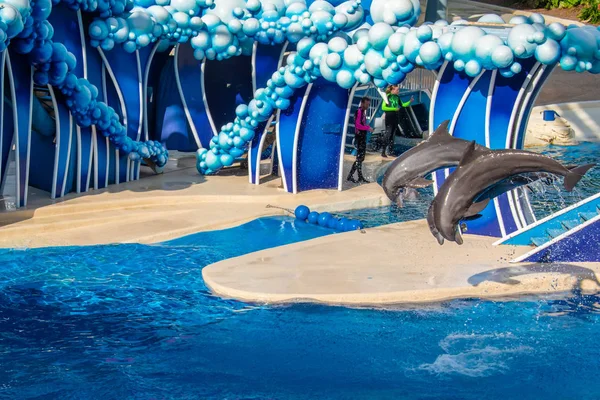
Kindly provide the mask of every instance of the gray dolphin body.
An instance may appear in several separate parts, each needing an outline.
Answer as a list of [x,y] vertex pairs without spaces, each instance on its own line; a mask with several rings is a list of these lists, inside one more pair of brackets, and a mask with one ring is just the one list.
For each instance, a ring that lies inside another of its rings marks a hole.
[[[424,188],[434,183],[424,178],[427,174],[440,169],[457,166],[469,145],[469,141],[453,137],[448,132],[449,120],[443,122],[427,140],[407,151],[393,161],[385,172],[382,184],[384,191],[389,199],[401,206],[403,201],[403,188]],[[477,148],[483,148],[477,144]]]
[[466,151],[457,168],[451,176],[445,181],[431,205],[428,215],[428,222],[432,233],[442,245],[442,238],[462,244],[462,240],[457,224],[463,219],[475,216],[485,208],[489,202],[490,198],[484,198],[474,203],[483,192],[515,175],[537,172],[545,172],[564,177],[564,186],[567,191],[571,191],[584,174],[596,164],[591,164],[569,169],[551,158],[540,154],[527,151],[510,149],[504,150],[490,150],[486,148],[477,147],[473,141]]

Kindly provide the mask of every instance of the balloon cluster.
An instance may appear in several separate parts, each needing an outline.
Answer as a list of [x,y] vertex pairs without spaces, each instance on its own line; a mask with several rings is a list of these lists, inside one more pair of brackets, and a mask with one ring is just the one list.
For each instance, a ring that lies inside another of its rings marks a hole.
[[364,22],[365,14],[360,4],[360,0],[349,0],[335,7],[326,1],[317,0],[308,7],[305,0],[272,0],[260,2],[259,0],[236,0],[215,2],[210,0],[136,0],[132,9],[126,11],[120,7],[112,12],[110,18],[97,18],[90,26],[89,31],[92,46],[100,46],[105,50],[111,50],[117,42],[127,51],[132,52],[158,40],[174,43],[182,43],[190,40],[194,50],[194,57],[199,60],[206,58],[220,60],[243,54],[250,54],[254,40],[262,44],[280,44],[286,41],[295,43],[306,37],[311,37],[319,41],[325,41],[337,32],[355,29]]
[[246,5],[246,10],[238,9],[238,14],[242,21],[244,33],[262,44],[282,43],[286,40],[295,43],[306,37],[311,37],[318,41],[325,41],[336,32],[344,30],[348,31],[356,28],[364,22],[364,11],[360,4],[360,0],[348,0],[335,7],[328,2],[321,0],[316,0],[309,7],[304,0],[273,0],[267,1],[249,0]]
[[88,31],[91,39],[90,43],[94,46],[100,46],[105,50],[111,50],[116,43],[120,43],[127,52],[133,52],[137,49],[144,47],[158,40],[163,40],[169,43],[185,43],[202,32],[207,33],[207,25],[200,16],[204,10],[214,6],[213,0],[189,0],[143,1],[137,0],[134,7],[125,13],[122,12],[108,18],[97,18],[91,23]]
[[306,38],[300,41],[297,46],[297,52],[290,54],[287,58],[287,65],[274,72],[267,83],[267,87],[259,89],[255,92],[253,100],[247,105],[239,105],[236,109],[236,117],[233,122],[223,126],[219,134],[211,139],[209,149],[198,149],[196,166],[201,173],[208,174],[215,172],[221,168],[232,165],[235,159],[243,154],[248,143],[253,137],[256,129],[260,123],[268,120],[276,109],[287,109],[290,105],[290,99],[295,90],[313,82],[319,76],[318,67],[322,55],[327,53],[327,44],[322,43],[316,44],[314,40]]
[[301,205],[296,208],[294,213],[297,219],[302,221],[343,232],[359,230],[363,230],[363,224],[359,221],[346,218],[336,218],[327,212],[319,213],[315,211],[311,211],[306,205]]
[[4,51],[8,45],[10,39],[14,38],[25,30],[26,26],[30,27],[32,22],[31,13],[31,9],[29,1],[25,0],[4,0],[0,9],[0,51]]
[[25,27],[14,39],[13,47],[17,53],[27,54],[30,64],[35,67],[34,82],[40,85],[52,85],[60,91],[65,99],[65,103],[79,126],[84,127],[95,125],[98,132],[107,137],[122,152],[129,155],[131,159],[137,160],[141,158],[150,160],[159,167],[164,166],[168,159],[168,154],[165,148],[158,142],[150,141],[143,143],[135,141],[127,136],[126,128],[120,123],[118,115],[112,108],[101,102],[97,101],[98,89],[85,79],[79,78],[72,72],[76,66],[75,56],[61,43],[54,43],[52,39],[54,31],[52,26],[47,19],[52,9],[52,0],[34,0],[29,5]]
[[121,14],[131,7],[131,2],[126,0],[64,0],[58,1],[56,0],[52,2],[55,4],[61,3],[73,10],[79,10],[96,14],[102,17],[108,17]]
[[[507,37],[501,37],[485,27],[465,26],[465,21],[448,22],[440,21],[414,28],[389,24],[418,14],[409,0],[395,2],[388,2],[391,6],[374,2],[371,11],[378,7],[394,7],[394,14],[377,11],[373,16],[375,25],[360,28],[349,34],[338,32],[325,43],[310,37],[302,38],[297,45],[297,52],[288,56],[287,66],[274,73],[266,88],[259,89],[248,106],[238,106],[235,121],[222,127],[221,132],[212,141],[209,149],[198,150],[197,169],[202,174],[214,173],[222,167],[231,165],[234,159],[242,154],[260,122],[267,120],[275,110],[289,107],[289,99],[297,89],[321,77],[349,89],[358,83],[362,84],[373,83],[380,88],[399,83],[417,66],[433,70],[437,69],[445,62],[451,62],[455,69],[474,77],[484,70],[496,70],[507,78],[522,71],[520,60],[533,57],[542,64],[560,63],[562,69],[600,73],[600,31],[594,27],[563,26],[557,23],[547,25],[540,14],[513,17],[509,22],[515,25],[507,31]],[[481,23],[505,23],[500,16],[490,14],[479,18]]]

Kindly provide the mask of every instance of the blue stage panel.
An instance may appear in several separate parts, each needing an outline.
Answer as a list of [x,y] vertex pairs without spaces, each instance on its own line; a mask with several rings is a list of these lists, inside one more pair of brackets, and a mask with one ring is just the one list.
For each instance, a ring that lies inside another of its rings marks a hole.
[[537,73],[530,85],[531,87],[531,94],[528,102],[522,110],[521,113],[522,118],[519,125],[517,125],[514,134],[517,137],[514,140],[516,144],[515,148],[523,148],[527,124],[534,104],[543,86],[552,73],[556,65],[550,65],[546,66],[541,66],[541,69]]
[[[519,98],[519,93],[524,91],[527,85],[526,80],[530,71],[534,67],[535,62],[531,60],[522,60],[522,71],[511,78],[506,78],[497,72],[491,103],[491,113],[489,119],[489,147],[493,149],[501,149],[507,147],[507,138],[510,133],[512,136],[512,130],[509,131],[511,123],[511,118],[519,117],[516,114],[521,105],[516,103]],[[512,205],[508,194],[502,194],[494,200],[501,214],[502,222],[505,234],[510,234],[518,229],[516,210]]]
[[189,128],[189,124],[186,117],[180,94],[177,87],[175,75],[175,64],[174,57],[169,57],[162,68],[156,87],[155,94],[154,130],[159,135],[155,139],[161,141],[169,150],[190,151],[194,151],[198,148],[195,140]]
[[212,137],[217,133],[211,125],[204,98],[203,86],[204,78],[202,70],[202,62],[194,58],[193,54],[194,50],[189,43],[178,44],[175,55],[175,76],[183,107],[186,112],[186,117],[197,148],[203,147],[208,148]]
[[[7,175],[8,165],[14,134],[14,111],[12,105],[12,100],[10,96],[2,95],[0,98],[0,187],[4,187],[5,179]],[[0,93],[10,93],[11,84],[6,72],[7,66],[7,51],[0,53]]]
[[296,153],[296,185],[297,191],[325,188],[338,188],[340,152],[343,130],[346,119],[349,91],[323,79],[318,79],[311,86],[301,119],[301,122]]
[[[485,127],[487,114],[486,113],[490,83],[492,76],[492,71],[487,71],[482,74],[473,87],[464,104],[457,119],[454,123],[454,136],[463,139],[472,141],[473,140],[482,145],[486,145],[486,138]],[[497,237],[501,236],[501,232],[496,213],[495,204],[492,202],[480,213],[483,217],[466,223],[469,233]]]
[[497,72],[492,99],[491,108],[492,112],[490,116],[489,130],[490,140],[489,147],[493,149],[501,149],[506,148],[506,143],[511,117],[517,98],[534,63],[529,60],[522,60],[522,71],[518,74],[510,78],[506,78]]
[[[93,145],[94,156],[93,167],[93,187],[101,189],[107,186],[109,182],[109,152],[115,153],[116,149],[110,143],[108,139],[101,134],[97,134],[95,128],[92,128],[94,133],[92,138],[95,139]],[[97,49],[91,46],[86,45],[86,52],[88,79],[98,90],[98,99],[105,99],[103,79],[103,62]],[[110,79],[107,75],[106,79]],[[114,176],[112,179],[114,183]]]
[[[109,68],[115,81],[115,88],[120,95],[120,101],[122,101],[122,110],[123,122],[127,129],[127,135],[134,140],[140,140],[142,128],[142,76],[141,69],[137,53],[128,53],[119,46],[115,46],[111,51],[103,52],[107,69]],[[124,182],[132,179],[137,179],[137,174],[139,166],[139,162],[131,162],[127,156],[120,156],[119,169],[120,182]]]
[[[106,61],[105,57],[107,52],[103,52],[99,47],[98,50],[103,58],[103,75],[105,102],[114,109],[119,116],[120,120],[127,126],[126,108],[124,99],[125,95],[115,77],[110,64]],[[109,161],[109,184],[120,183],[128,181],[128,172],[129,160],[127,156],[121,154],[115,147],[114,163]],[[112,160],[113,155],[109,155]]]
[[12,103],[16,117],[16,136],[15,140],[16,148],[17,197],[17,203],[20,208],[27,204],[29,169],[29,165],[31,125],[31,104],[33,93],[33,83],[32,81],[33,71],[25,57],[10,50],[10,57],[8,61],[11,65],[10,68],[9,79],[11,79],[14,89]]
[[242,102],[247,103],[253,98],[252,87],[252,79],[251,56],[240,56],[220,61],[214,60],[204,60],[204,66],[203,85],[205,93],[207,110],[217,132],[225,125],[235,119],[235,109],[238,103],[238,97],[241,97]]
[[[452,121],[462,98],[473,78],[468,77],[464,72],[457,72],[450,62],[440,70],[439,85],[432,107],[434,107],[433,120],[433,129],[435,130],[443,121],[448,120]],[[438,188],[442,185],[445,179],[445,170],[435,171],[436,184]]]
[[[78,12],[70,9],[65,5],[59,4],[53,7],[49,20],[52,24],[54,28],[54,34],[53,39],[65,45],[68,51],[72,53],[78,61],[73,72],[79,77],[87,78],[87,65],[84,55],[86,44],[82,39],[82,28],[79,23]],[[93,150],[92,137],[92,131],[91,127],[76,127],[76,139],[75,153],[70,156],[76,160],[76,180],[75,185],[77,192],[86,192],[90,186]]]
[[283,173],[283,180],[286,191],[293,193],[293,166],[295,149],[294,144],[297,126],[300,118],[301,107],[307,87],[299,88],[290,99],[290,108],[280,111],[278,120],[277,131],[277,142],[280,166]]
[[[283,47],[286,45],[272,46],[255,43],[253,50],[252,64],[253,82],[253,90],[266,87],[268,81],[271,77],[274,71],[280,66]],[[250,183],[257,184],[260,176],[260,160],[263,149],[262,148],[263,137],[266,133],[267,121],[259,125],[255,132],[255,136],[249,145],[249,163],[248,167],[249,173]]]
[[262,141],[263,137],[267,134],[267,128],[271,122],[271,118],[267,121],[259,124],[255,131],[255,135],[249,145],[248,154],[249,164],[248,162],[249,177],[250,183],[257,184],[260,177],[260,164],[262,152]]

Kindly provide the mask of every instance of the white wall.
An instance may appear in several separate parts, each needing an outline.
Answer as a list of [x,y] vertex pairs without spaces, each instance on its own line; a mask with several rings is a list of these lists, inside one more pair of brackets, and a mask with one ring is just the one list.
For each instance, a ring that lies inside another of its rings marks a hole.
[[542,120],[542,110],[553,110],[568,121],[574,131],[575,139],[581,141],[600,141],[600,101],[586,101],[588,102],[564,103],[552,105],[538,106],[533,108],[528,124],[530,125],[538,123]]

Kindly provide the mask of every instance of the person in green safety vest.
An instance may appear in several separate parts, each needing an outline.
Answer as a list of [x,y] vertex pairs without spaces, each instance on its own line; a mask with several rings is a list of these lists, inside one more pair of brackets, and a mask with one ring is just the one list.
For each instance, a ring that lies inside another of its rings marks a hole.
[[398,131],[399,117],[398,111],[399,111],[401,107],[408,107],[414,100],[413,96],[408,102],[402,102],[399,96],[399,85],[391,85],[386,88],[387,103],[384,99],[382,103],[382,109],[385,113],[385,132],[383,140],[383,147],[381,156],[386,158],[388,149],[391,156],[393,152],[394,139]]

